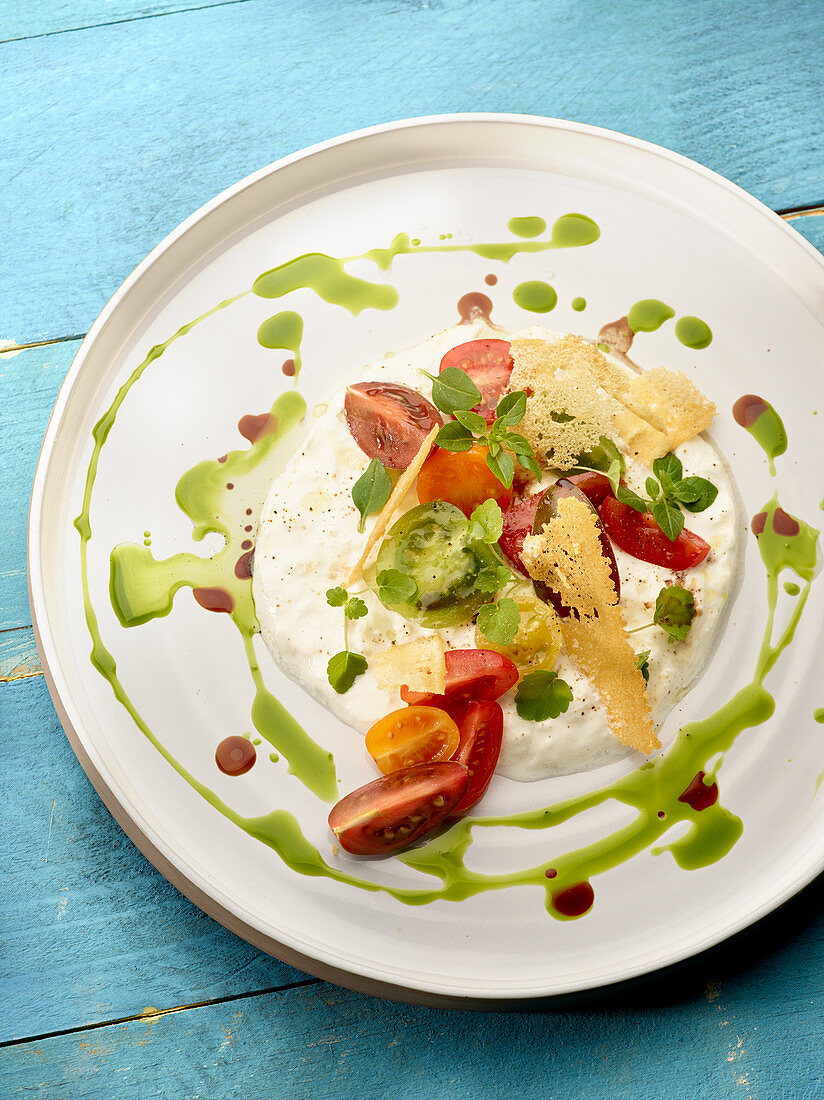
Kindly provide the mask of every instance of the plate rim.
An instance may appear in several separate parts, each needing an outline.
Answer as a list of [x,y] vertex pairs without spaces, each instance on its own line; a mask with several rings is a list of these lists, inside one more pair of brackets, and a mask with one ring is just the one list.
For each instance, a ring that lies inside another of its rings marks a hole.
[[568,981],[532,992],[489,989],[472,993],[446,992],[429,978],[415,985],[397,984],[363,970],[342,969],[314,955],[308,955],[254,926],[202,889],[187,872],[172,861],[128,812],[116,794],[116,776],[104,776],[93,761],[62,697],[71,693],[52,632],[41,569],[43,499],[57,433],[79,377],[96,341],[123,299],[162,255],[187,233],[231,199],[284,168],[340,146],[400,130],[424,129],[445,124],[513,124],[576,133],[617,143],[660,158],[699,175],[724,190],[781,229],[818,265],[824,277],[824,257],[790,224],[755,197],[711,169],[665,147],[609,129],[547,116],[511,113],[470,112],[412,117],[363,128],[313,144],[279,159],[237,181],[202,205],[165,236],[123,281],[101,311],[81,343],[57,395],[38,456],[29,507],[27,551],[27,581],[33,630],[49,693],[63,729],[79,763],[110,813],[137,848],[175,888],[216,921],[259,949],[307,973],[356,991],[409,1003],[441,1007],[502,1009],[518,1004],[541,1002],[618,986],[663,971],[707,951],[754,924],[786,903],[824,870],[824,857],[796,877],[785,888],[704,938],[699,946],[671,946],[656,959],[603,979]]

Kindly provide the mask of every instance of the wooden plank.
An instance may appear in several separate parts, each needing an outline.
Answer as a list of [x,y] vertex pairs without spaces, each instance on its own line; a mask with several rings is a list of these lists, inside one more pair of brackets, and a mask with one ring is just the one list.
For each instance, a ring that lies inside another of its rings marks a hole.
[[660,988],[634,1000],[538,1012],[489,1014],[406,1007],[320,984],[125,1022],[91,1031],[39,1040],[0,1051],[0,1078],[8,1083],[3,1095],[13,1097],[40,1088],[48,1095],[108,1100],[112,1095],[178,1097],[242,1095],[246,1098],[315,1098],[416,1100],[424,1094],[466,1100],[502,1095],[590,1100],[661,1100],[664,1096],[702,1100],[759,1100],[777,1097],[811,1098],[820,1095],[822,1046],[809,1001],[820,997],[820,982],[807,968],[804,952],[787,949],[783,958],[768,960],[752,975],[695,982],[687,991]]
[[824,126],[818,70],[810,61],[810,44],[824,35],[824,7],[819,0],[797,0],[791,20],[772,0],[755,0],[743,7],[710,0],[662,9],[659,0],[643,0],[630,8],[603,0],[580,6],[561,0],[511,0],[480,5],[461,0],[447,6],[394,0],[315,5],[251,2],[98,27],[87,32],[44,37],[0,46],[4,90],[0,129],[6,183],[0,201],[6,244],[0,251],[0,283],[4,288],[3,337],[27,341],[84,330],[127,274],[165,234],[202,203],[241,177],[286,153],[339,133],[385,120],[446,111],[518,111],[567,117],[625,131],[672,148],[705,163],[777,208],[821,201]]
[[3,839],[0,851],[2,949],[0,953],[0,1041],[139,1014],[148,1005],[166,1008],[279,986],[302,979],[304,975],[262,954],[208,918],[171,886],[136,850],[105,809],[78,764],[56,718],[43,676],[0,684],[0,713],[4,730],[0,769]]
[[816,248],[824,254],[824,207],[821,213],[794,216],[786,219],[790,225],[808,240]]
[[69,341],[16,353],[0,352],[0,437],[3,441],[4,455],[3,476],[0,480],[0,631],[31,625],[26,579],[26,540],[28,501],[41,444],[57,394],[80,341]]
[[42,675],[42,671],[33,632],[30,628],[22,628],[0,632],[0,684]]
[[24,3],[5,4],[0,23],[0,44],[24,38],[78,31],[102,25],[197,11],[204,8],[247,2],[247,0],[178,0],[135,3],[128,0],[109,0],[104,4],[97,0],[28,0]]

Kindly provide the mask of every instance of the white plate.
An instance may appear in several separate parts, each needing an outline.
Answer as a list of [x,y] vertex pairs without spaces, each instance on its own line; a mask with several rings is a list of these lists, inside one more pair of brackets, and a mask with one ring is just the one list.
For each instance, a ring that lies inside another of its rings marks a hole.
[[[226,926],[278,957],[346,985],[421,1002],[482,1003],[533,998],[614,983],[687,957],[742,928],[795,893],[824,867],[824,820],[814,781],[824,767],[824,742],[811,712],[824,701],[816,680],[821,648],[821,593],[816,585],[792,648],[769,678],[777,716],[739,737],[719,772],[723,803],[744,820],[744,834],[726,858],[702,870],[682,872],[668,855],[643,854],[596,879],[596,906],[584,919],[560,922],[548,917],[541,888],[515,888],[419,907],[288,870],[271,850],[231,824],[185,783],[141,733],[92,664],[80,582],[79,539],[72,522],[80,511],[94,425],[149,348],[219,301],[247,288],[260,272],[315,249],[342,257],[387,244],[400,231],[434,244],[508,240],[508,218],[580,211],[595,219],[603,234],[592,247],[518,255],[506,266],[467,252],[400,257],[387,276],[363,261],[351,269],[399,287],[398,308],[354,316],[301,290],[277,303],[250,296],[216,314],[170,347],[129,392],[103,451],[91,506],[90,589],[101,630],[126,689],[162,742],[199,778],[244,816],[287,806],[331,861],[325,807],[265,757],[243,778],[229,779],[215,769],[213,751],[222,736],[250,729],[251,684],[237,634],[226,616],[206,614],[182,589],[171,614],[129,631],[118,626],[108,599],[108,551],[150,529],[158,558],[183,550],[205,553],[174,501],[174,484],[196,462],[244,445],[235,427],[242,414],[263,411],[289,382],[279,371],[283,356],[257,345],[256,327],[278,307],[299,310],[306,323],[302,388],[311,410],[366,361],[453,324],[460,295],[483,290],[493,298],[495,321],[513,329],[534,319],[514,306],[511,290],[524,279],[548,279],[560,294],[550,327],[592,334],[641,298],[659,298],[710,322],[715,338],[707,351],[693,352],[676,342],[671,325],[636,337],[633,354],[645,367],[663,363],[689,371],[722,410],[713,434],[735,471],[749,515],[774,492],[760,450],[729,414],[736,397],[759,392],[781,409],[791,441],[776,478],[785,509],[814,521],[822,488],[820,350],[824,343],[824,265],[820,256],[780,219],[729,183],[675,154],[621,135],[560,121],[516,116],[470,115],[412,120],[350,135],[286,159],[243,181],[208,204],[166,239],[119,289],[89,333],[62,388],[45,440],[33,493],[30,532],[30,585],[35,624],[52,696],[73,747],[99,793],[130,837],[175,885]],[[668,738],[683,720],[706,715],[751,678],[765,618],[764,573],[750,537],[743,582],[715,660],[665,729]],[[628,808],[610,802],[552,831],[482,830],[468,856],[469,865],[515,871],[587,843],[629,820]],[[268,685],[339,760],[339,776],[368,778],[353,735],[290,684],[261,652]],[[631,765],[575,777],[505,787],[510,812],[541,806],[600,785]],[[391,885],[421,880],[392,859],[362,872]],[[584,314],[570,309],[579,294],[589,303]]]

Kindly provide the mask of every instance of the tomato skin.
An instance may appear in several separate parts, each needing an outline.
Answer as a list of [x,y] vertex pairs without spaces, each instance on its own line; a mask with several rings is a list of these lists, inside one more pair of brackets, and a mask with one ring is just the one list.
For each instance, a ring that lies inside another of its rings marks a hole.
[[495,700],[516,684],[519,678],[518,669],[510,659],[492,650],[480,649],[447,650],[445,654],[446,681],[444,695],[411,691],[405,685],[400,688],[401,699],[410,704],[439,707],[448,710],[469,701]]
[[452,810],[453,815],[463,814],[475,805],[485,793],[494,772],[501,749],[503,732],[503,712],[498,702],[487,700],[467,703],[453,711],[453,716],[460,730],[460,747],[451,759],[466,766],[469,773],[469,780],[466,792]]
[[408,706],[392,712],[375,723],[366,734],[365,745],[381,772],[387,774],[416,765],[451,759],[458,748],[460,741],[460,733],[457,725],[447,712],[435,707]]
[[456,367],[467,373],[481,392],[481,403],[472,410],[480,414],[490,423],[494,422],[497,404],[509,384],[510,376],[514,365],[510,352],[510,343],[503,340],[483,339],[464,343],[447,352],[440,363],[439,374],[450,367]]
[[685,528],[674,541],[669,540],[650,513],[640,513],[611,496],[605,498],[600,508],[600,516],[610,538],[621,550],[640,560],[676,571],[683,571],[698,565],[705,559],[711,548],[707,542]]
[[443,421],[437,409],[420,394],[408,387],[390,382],[376,381],[349,385],[343,402],[348,427],[359,448],[370,458],[378,458],[384,466],[396,469],[406,469],[417,454],[425,438],[434,426],[442,426]]
[[469,450],[457,452],[436,447],[424,463],[419,473],[417,481],[417,495],[420,503],[443,500],[457,506],[468,517],[479,504],[492,497],[503,510],[507,510],[512,498],[512,490],[501,483],[485,463],[489,448],[475,442]]
[[499,645],[486,638],[477,625],[475,629],[476,645],[480,648],[490,649],[512,660],[522,674],[539,670],[547,670],[554,667],[562,646],[562,637],[557,615],[549,604],[531,592],[516,592],[512,593],[519,610],[520,622],[516,634],[511,643]]
[[588,499],[595,508],[599,508],[604,499],[608,496],[612,496],[612,487],[610,481],[603,473],[591,472],[569,475],[564,479],[577,487]]
[[442,761],[403,769],[377,779],[348,794],[333,807],[328,818],[330,828],[345,851],[357,855],[387,855],[415,841],[438,826],[453,810],[465,793],[469,782],[469,773],[465,765],[452,761]]
[[523,499],[505,511],[503,517],[503,530],[498,544],[508,561],[527,577],[528,572],[522,558],[523,546],[526,536],[532,534],[535,514],[539,505],[550,489],[546,489]]

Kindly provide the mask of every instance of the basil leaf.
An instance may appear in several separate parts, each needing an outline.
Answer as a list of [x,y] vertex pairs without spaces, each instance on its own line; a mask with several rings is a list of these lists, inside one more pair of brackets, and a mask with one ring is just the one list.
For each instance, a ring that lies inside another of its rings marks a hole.
[[339,694],[344,694],[352,687],[356,679],[366,671],[368,664],[366,660],[362,655],[346,650],[332,656],[327,665],[327,678],[333,689]]
[[661,487],[654,477],[649,477],[646,479],[645,486],[646,490],[651,500],[656,500],[661,493]]
[[518,630],[520,623],[520,612],[517,604],[513,599],[505,597],[495,603],[483,605],[477,615],[477,626],[487,639],[495,645],[506,646],[512,642]]
[[529,470],[537,479],[541,479],[541,469],[534,457],[525,455],[518,454],[516,457],[519,464],[525,469]]
[[464,371],[457,367],[448,367],[436,377],[426,375],[433,379],[432,394],[433,402],[439,410],[450,414],[458,410],[470,410],[481,402],[481,394],[474,382]]
[[687,636],[695,616],[694,600],[691,592],[678,585],[663,586],[656,600],[654,622],[669,634],[672,640],[683,640]]
[[526,675],[521,679],[515,695],[516,710],[519,716],[526,720],[542,722],[550,718],[556,718],[567,710],[574,696],[568,684],[557,676],[557,672],[540,670]]
[[418,593],[416,582],[409,574],[397,569],[386,569],[378,573],[376,578],[379,598],[386,604],[410,603]]
[[381,510],[386,503],[390,495],[392,487],[392,482],[384,466],[377,458],[373,458],[364,473],[354,484],[352,488],[352,499],[360,514],[358,529],[360,533],[364,533],[366,516]]
[[677,498],[688,511],[696,513],[706,510],[715,500],[718,494],[718,488],[707,479],[699,477],[689,477],[682,480],[677,487],[676,492]]
[[456,410],[453,414],[456,420],[464,427],[475,434],[486,432],[487,426],[484,417],[477,413],[469,411]]
[[472,433],[456,421],[451,421],[441,428],[435,438],[435,444],[444,449],[452,451],[469,451],[475,442]]
[[680,509],[667,502],[663,497],[652,504],[652,511],[653,517],[667,538],[671,541],[676,541],[684,526],[684,518]]
[[497,457],[490,452],[486,457],[487,466],[504,486],[511,487],[514,475],[514,462],[511,456],[506,451],[502,451]]
[[508,432],[504,438],[504,442],[507,447],[517,455],[522,455],[533,456],[532,446],[527,439],[521,434],[514,432]]
[[613,440],[605,436],[601,435],[598,443],[591,450],[583,452],[579,455],[574,469],[593,470],[606,473],[614,462],[619,462],[619,477],[624,475],[625,467],[624,457]]
[[641,672],[646,685],[649,683],[649,663],[650,649],[636,654],[636,666]]
[[619,502],[626,504],[635,510],[642,513],[647,511],[648,502],[641,497],[625,487],[619,484],[614,488],[614,493]]
[[673,481],[680,481],[683,476],[683,468],[681,462],[674,453],[671,452],[666,455],[653,461],[653,472],[660,482],[662,479],[662,474],[669,477]]
[[519,423],[525,414],[527,396],[524,391],[514,391],[503,396],[498,403],[495,410],[496,416],[496,423],[501,423],[507,426],[513,426]]
[[488,543],[495,543],[500,539],[503,529],[503,515],[500,507],[495,500],[490,498],[484,501],[475,508],[470,517],[470,524],[468,534],[469,539],[473,541],[482,541]]
[[338,586],[327,590],[326,595],[327,603],[331,606],[336,607],[343,606],[346,602],[348,598],[348,594],[344,588]]
[[345,617],[350,620],[354,620],[368,615],[368,608],[364,601],[358,597],[351,597],[348,601],[345,607]]

